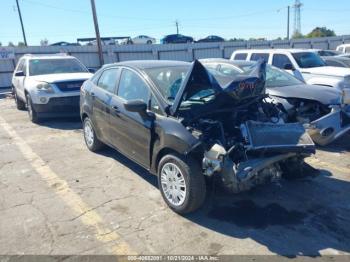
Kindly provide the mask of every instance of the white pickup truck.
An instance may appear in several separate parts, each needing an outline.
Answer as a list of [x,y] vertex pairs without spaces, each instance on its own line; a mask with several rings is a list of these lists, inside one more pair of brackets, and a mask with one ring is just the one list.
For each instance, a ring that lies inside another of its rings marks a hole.
[[286,70],[299,78],[304,80],[307,84],[328,86],[335,87],[339,89],[350,88],[350,68],[346,68],[327,66],[320,56],[314,50],[302,49],[250,49],[248,50],[238,50],[234,52],[231,57],[231,60],[237,60],[256,61],[260,59],[264,59],[269,64],[282,69]]
[[31,122],[39,122],[41,118],[64,116],[79,115],[79,108],[80,88],[85,80],[89,79],[92,75],[84,65],[79,60],[74,57],[63,54],[49,55],[32,55],[28,54],[20,58],[13,75],[12,82],[12,88],[17,108],[21,110],[27,109]]

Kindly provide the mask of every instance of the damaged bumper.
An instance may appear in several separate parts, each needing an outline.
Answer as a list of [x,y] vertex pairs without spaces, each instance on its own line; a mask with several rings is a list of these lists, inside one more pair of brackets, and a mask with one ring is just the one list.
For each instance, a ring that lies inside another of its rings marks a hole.
[[[270,181],[275,181],[279,179],[284,171],[293,167],[300,167],[305,157],[315,152],[315,145],[301,124],[297,123],[289,124],[277,124],[248,121],[241,127],[241,131],[246,143],[243,147],[236,149],[235,146],[226,151],[225,148],[218,144],[213,145],[210,150],[205,152],[202,164],[204,175],[211,176],[215,174],[220,175],[223,185],[233,193],[237,193],[248,190],[257,185]],[[232,158],[235,154],[240,153],[236,150],[244,151],[245,159],[238,162]]]
[[328,145],[349,131],[350,131],[350,106],[343,107],[337,106],[338,107],[333,107],[330,113],[306,125],[305,126],[309,134],[315,143],[322,146]]

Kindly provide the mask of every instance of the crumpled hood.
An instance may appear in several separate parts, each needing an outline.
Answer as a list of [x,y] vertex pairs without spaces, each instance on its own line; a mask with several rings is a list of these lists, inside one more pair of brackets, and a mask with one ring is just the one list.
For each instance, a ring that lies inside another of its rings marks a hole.
[[67,81],[82,80],[86,80],[93,76],[93,74],[87,72],[85,73],[74,73],[56,74],[40,75],[34,76],[30,76],[31,79],[36,81],[43,82],[51,83]]
[[335,76],[344,77],[350,75],[350,68],[346,68],[329,66],[320,66],[322,67],[307,68],[303,68],[299,70],[303,73],[307,73],[323,75]]
[[[224,100],[236,103],[248,98],[258,96],[265,93],[266,68],[266,64],[263,60],[259,61],[249,75],[244,74],[235,76],[226,86],[222,87],[220,85],[212,74],[196,59],[192,64],[192,65],[180,87],[177,93],[174,101],[170,109],[170,113],[175,116],[182,102],[203,90],[210,89],[214,90],[216,96],[224,97]],[[216,105],[220,107],[221,103]],[[217,100],[213,102],[219,103]]]
[[341,100],[342,92],[335,88],[323,86],[312,85],[300,84],[302,85],[282,86],[280,87],[266,88],[267,93],[272,96],[276,96],[286,98],[298,98],[318,101],[319,102],[325,105],[337,104],[341,104]]

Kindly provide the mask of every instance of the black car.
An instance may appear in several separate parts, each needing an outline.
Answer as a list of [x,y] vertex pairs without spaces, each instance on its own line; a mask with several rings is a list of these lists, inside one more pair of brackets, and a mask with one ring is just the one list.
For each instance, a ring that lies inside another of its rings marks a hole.
[[192,43],[194,41],[192,37],[188,36],[186,36],[179,34],[171,34],[173,35],[168,35],[164,37],[161,41],[162,44],[181,43]]
[[192,63],[173,61],[129,61],[104,66],[90,79],[85,82],[81,90],[80,107],[86,145],[92,151],[97,151],[106,144],[116,149],[154,174],[158,176],[159,188],[164,199],[171,209],[181,214],[193,211],[200,207],[205,199],[206,191],[205,178],[217,176],[224,187],[235,193],[247,190],[265,181],[278,179],[282,173],[294,167],[299,170],[304,157],[315,151],[314,145],[301,124],[278,124],[278,108],[264,100],[265,64],[258,64],[249,76],[241,76],[231,82],[228,88],[222,89],[214,77],[197,61]]
[[209,35],[211,36],[208,36],[205,38],[198,40],[197,43],[212,42],[224,42],[225,40],[224,38],[217,36],[213,35]]

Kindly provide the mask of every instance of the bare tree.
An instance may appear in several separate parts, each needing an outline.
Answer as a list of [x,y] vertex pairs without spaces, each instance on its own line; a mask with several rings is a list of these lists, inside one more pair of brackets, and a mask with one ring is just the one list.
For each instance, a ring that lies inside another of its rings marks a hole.
[[40,45],[43,46],[48,46],[49,42],[48,39],[44,38],[46,39],[42,39],[40,42]]

